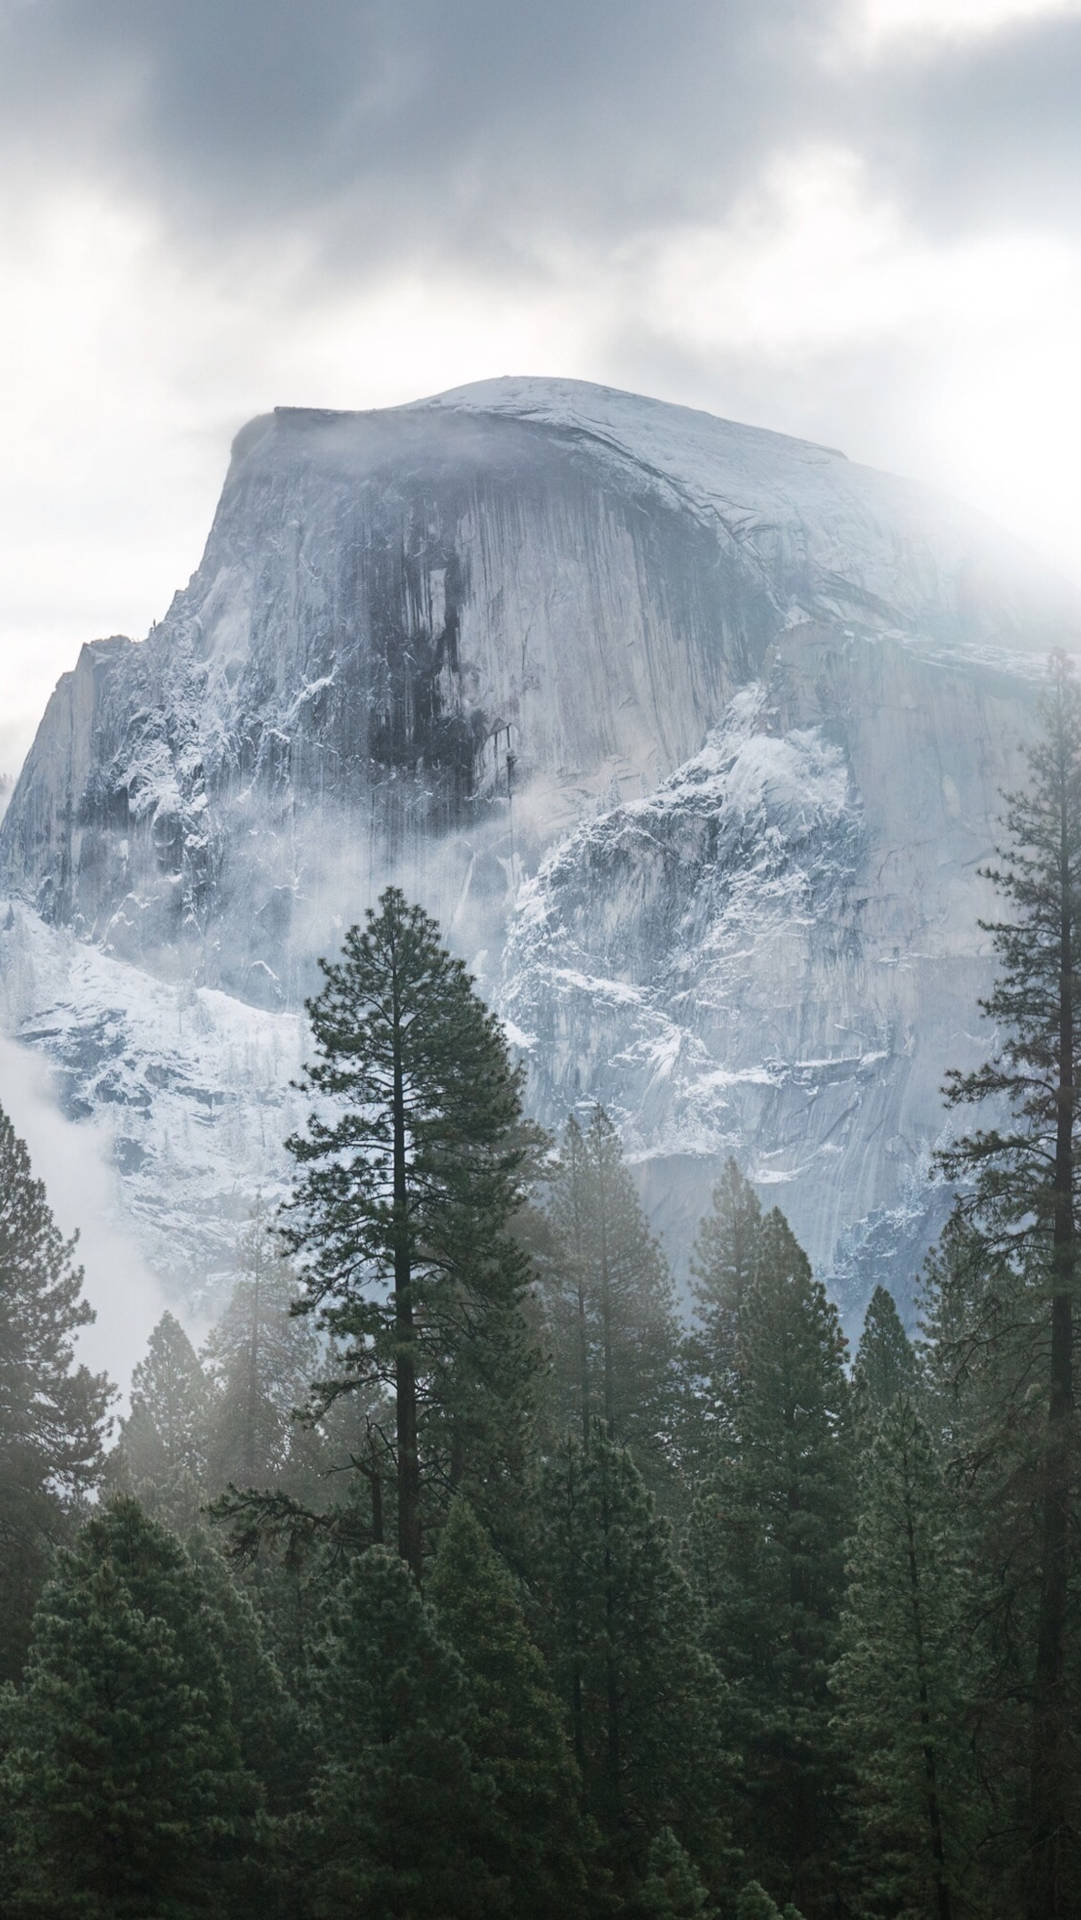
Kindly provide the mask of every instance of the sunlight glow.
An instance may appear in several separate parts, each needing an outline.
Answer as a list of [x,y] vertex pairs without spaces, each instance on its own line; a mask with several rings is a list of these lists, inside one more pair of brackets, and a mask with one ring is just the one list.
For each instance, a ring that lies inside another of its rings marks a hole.
[[1074,507],[1081,410],[1076,314],[1081,313],[1081,258],[1064,236],[1004,229],[951,238],[922,234],[850,150],[794,149],[722,219],[653,233],[607,253],[563,236],[517,275],[403,263],[393,275],[361,286],[329,282],[303,231],[281,241],[274,258],[180,254],[145,207],[82,189],[32,195],[16,183],[0,204],[6,239],[5,299],[0,319],[0,404],[16,459],[0,470],[0,656],[8,689],[0,718],[0,771],[15,771],[58,672],[73,665],[82,641],[109,631],[142,635],[197,564],[221,484],[230,437],[246,419],[277,404],[364,408],[392,405],[498,373],[558,374],[620,385],[843,447],[850,457],[908,473],[974,501],[1081,581]]
[[1025,329],[1047,300],[1074,294],[1078,278],[1073,250],[1048,235],[999,233],[948,243],[931,241],[910,229],[897,206],[872,194],[859,158],[841,150],[803,151],[773,170],[765,187],[750,195],[728,228],[692,229],[656,236],[650,252],[627,263],[632,273],[650,272],[654,308],[700,344],[763,348],[773,355],[806,354],[863,343],[865,350],[902,333],[948,340],[959,325],[977,332]]
[[1081,17],[1081,0],[863,0],[862,29],[874,42],[912,36],[953,39],[982,37],[1020,26],[1069,17]]
[[[843,151],[806,152],[779,167],[728,227],[661,235],[625,265],[628,289],[641,284],[660,328],[673,339],[693,340],[701,358],[763,359],[776,369],[778,385],[800,367],[805,387],[835,394],[845,358],[855,378],[863,368],[871,385],[867,443],[859,445],[824,417],[816,431],[857,459],[907,472],[981,506],[1075,579],[1081,579],[1081,559],[1076,524],[1076,460],[1081,438],[1081,369],[1076,352],[1076,316],[1081,310],[1081,263],[1073,247],[1048,235],[1005,231],[951,242],[931,240],[910,228],[899,208],[873,195],[859,160]],[[906,370],[895,386],[888,377],[891,365]],[[805,419],[788,430],[817,435]],[[778,416],[761,424],[787,426]]]

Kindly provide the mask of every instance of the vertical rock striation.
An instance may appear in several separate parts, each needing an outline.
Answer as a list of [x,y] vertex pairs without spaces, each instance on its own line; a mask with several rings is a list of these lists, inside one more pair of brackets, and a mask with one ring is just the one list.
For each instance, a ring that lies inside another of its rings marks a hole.
[[[426,901],[501,1004],[530,1061],[536,1110],[556,1123],[572,1100],[602,1099],[619,1117],[659,1223],[682,1252],[722,1155],[733,1152],[783,1203],[816,1259],[858,1301],[884,1263],[902,1281],[937,1218],[927,1155],[944,1121],[936,1092],[945,1065],[968,1059],[987,962],[976,923],[983,899],[977,875],[1047,649],[1076,629],[1075,612],[999,534],[916,486],[854,466],[834,451],[577,382],[498,381],[387,412],[343,414],[284,408],[242,430],[201,566],[145,641],[94,641],[57,687],[0,829],[0,874],[26,908],[0,940],[8,1019],[62,1062],[71,1110],[101,1112],[116,1085],[118,1164],[149,1236],[163,1171],[152,1020],[130,1014],[143,989],[236,1025],[232,1088],[209,1088],[206,1049],[170,1046],[169,1087],[194,1079],[227,1181],[226,1109],[236,1140],[231,1188],[249,1180],[258,1151],[242,1115],[277,1097],[269,1063],[295,1051],[295,1019],[315,963],[391,876]],[[232,1203],[202,1187],[199,1268],[212,1274]],[[254,1044],[252,1011],[289,1042]],[[167,1239],[183,1248],[185,1211],[171,1206]],[[113,1081],[99,1043],[112,1018]],[[132,1038],[117,1073],[117,1021]]]

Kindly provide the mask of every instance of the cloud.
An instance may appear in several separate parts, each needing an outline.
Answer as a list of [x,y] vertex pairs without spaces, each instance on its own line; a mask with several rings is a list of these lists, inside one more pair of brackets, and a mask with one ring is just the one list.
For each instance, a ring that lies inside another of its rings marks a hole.
[[3,1106],[30,1153],[34,1177],[43,1180],[53,1215],[66,1237],[79,1230],[77,1258],[85,1268],[84,1294],[96,1311],[96,1321],[79,1335],[78,1356],[95,1370],[105,1370],[126,1396],[132,1367],[144,1356],[147,1338],[169,1303],[123,1224],[116,1198],[116,1174],[109,1162],[106,1131],[91,1124],[68,1122],[57,1104],[48,1066],[37,1056],[0,1033],[0,1084],[3,1090]]
[[506,5],[506,0],[322,0],[304,9],[291,0],[38,0],[7,9],[0,32],[0,84],[8,142],[31,150],[41,164],[66,172],[72,155],[119,190],[145,194],[194,246],[212,208],[215,236],[285,228],[319,254],[321,270],[360,277],[416,249],[509,262],[542,261],[546,246],[570,232],[609,244],[645,222],[717,211],[776,143],[820,117],[807,81],[843,8],[842,0],[679,1],[663,11],[650,0],[555,0],[545,8]]
[[[1036,305],[1074,300],[1072,262],[1081,256],[1081,127],[1075,111],[1081,61],[1081,0],[680,0],[553,0],[544,8],[481,0],[0,0],[0,226],[5,234],[0,398],[17,460],[0,467],[0,657],[8,689],[0,722],[0,770],[15,765],[56,675],[94,633],[143,633],[199,559],[231,435],[247,416],[279,403],[377,407],[500,372],[550,372],[626,385],[831,442],[874,464],[903,467],[1015,512],[1019,530],[1043,538],[1081,407],[1060,341],[1046,362],[1066,380],[1040,430],[991,452],[1031,488],[990,486],[985,431],[978,458],[940,460],[942,420],[973,421],[1012,385],[1018,418]],[[1013,294],[1025,280],[1033,296],[1023,312]]]
[[1049,20],[1081,14],[1081,0],[864,0],[859,24],[872,48],[894,51],[898,42],[912,44],[927,40],[962,42],[1012,34]]
[[[167,0],[0,0],[0,223],[4,234],[0,390],[12,459],[0,464],[1,772],[15,770],[52,683],[94,633],[144,632],[198,560],[235,427],[276,403],[382,406],[500,372],[552,372],[628,386],[817,439],[966,493],[1076,568],[1072,449],[1081,433],[1081,384],[1074,345],[1081,318],[1081,0],[670,0],[548,0]],[[61,1118],[42,1064],[7,1042],[0,1049],[9,1103],[65,1228],[82,1224],[89,1293],[100,1311],[91,1351],[125,1377],[163,1306],[154,1282],[116,1222],[106,1140]],[[462,941],[485,937],[463,912]]]
[[880,71],[872,71],[863,100],[856,97],[849,124],[852,136],[882,185],[923,223],[940,231],[973,225],[983,230],[1024,224],[1043,231],[1066,230],[1076,242],[1081,221],[1081,128],[1076,109],[1081,76],[1081,15],[1073,8],[1070,13],[1015,25],[1011,31],[947,43],[930,38],[910,43],[909,57],[894,58]]
[[0,8],[0,100],[10,165],[28,155],[36,178],[88,175],[153,208],[180,245],[248,270],[247,245],[276,232],[311,273],[360,284],[410,260],[469,260],[502,274],[555,274],[575,246],[610,249],[661,223],[720,222],[765,166],[811,142],[852,145],[929,215],[985,219],[1043,198],[1043,217],[1076,216],[1077,92],[1081,23],[1075,0],[879,0],[678,0],[553,0],[544,8],[481,0],[239,0],[10,0]]

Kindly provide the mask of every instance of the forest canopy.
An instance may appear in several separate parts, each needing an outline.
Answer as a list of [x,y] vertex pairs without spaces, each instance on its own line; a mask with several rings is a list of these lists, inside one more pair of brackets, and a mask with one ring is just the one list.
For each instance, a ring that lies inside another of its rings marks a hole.
[[561,1915],[748,1920],[1063,1920],[1081,1910],[1078,1509],[1072,1324],[1077,1286],[1081,694],[1063,659],[1055,660],[1025,792],[1010,797],[996,866],[998,981],[985,1007],[1002,1039],[982,1070],[947,1082],[954,1108],[977,1116],[942,1157],[958,1206],[923,1275],[918,1324],[905,1327],[886,1288],[875,1288],[855,1355],[787,1220],[730,1160],[696,1237],[688,1312],[642,1208],[611,1116],[581,1109],[554,1144],[523,1118],[521,1077],[498,1025],[428,916],[391,888],[346,939],[311,1003],[310,1120],[291,1140],[295,1185],[280,1215],[253,1198],[230,1299],[200,1348],[171,1313],[154,1330],[113,1448],[106,1450],[109,1385],[76,1364],[82,1277],[9,1121],[0,1114],[0,1637],[8,1682],[0,1711],[0,1893],[5,1913],[96,1920],[262,1915],[429,1920]]

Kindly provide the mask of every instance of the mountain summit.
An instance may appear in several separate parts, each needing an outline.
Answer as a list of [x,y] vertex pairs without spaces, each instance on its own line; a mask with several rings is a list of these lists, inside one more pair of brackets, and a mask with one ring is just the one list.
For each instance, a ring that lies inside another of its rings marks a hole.
[[976,922],[985,900],[978,873],[1047,650],[1078,629],[1067,597],[993,527],[924,489],[853,464],[833,450],[581,382],[508,378],[377,413],[282,408],[241,430],[201,566],[145,641],[92,641],[57,687],[0,828],[0,877],[17,908],[0,938],[8,1020],[59,1065],[70,1112],[112,1116],[117,1162],[152,1259],[214,1283],[248,1187],[274,1183],[314,961],[392,878],[436,913],[529,1056],[534,1107],[556,1123],[572,1102],[600,1099],[621,1123],[660,1228],[684,1248],[724,1155],[772,1187],[814,1256],[858,1301],[870,1267],[908,1270],[942,1209],[925,1171],[943,1120],[937,1089],[946,1065],[967,1063],[988,966]]

